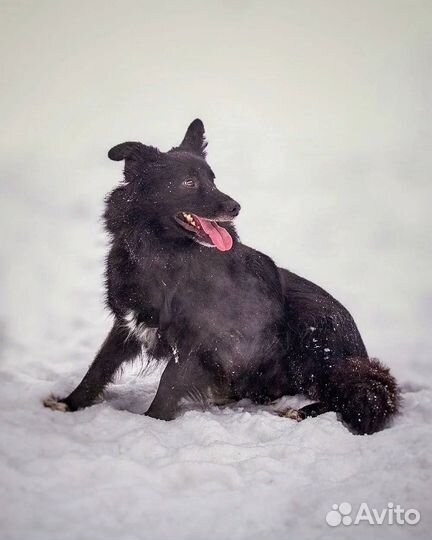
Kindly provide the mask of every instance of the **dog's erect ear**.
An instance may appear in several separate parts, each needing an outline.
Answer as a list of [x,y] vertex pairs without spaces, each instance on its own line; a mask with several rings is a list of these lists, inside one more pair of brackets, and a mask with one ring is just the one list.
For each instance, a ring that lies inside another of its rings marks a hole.
[[205,138],[205,131],[203,123],[200,119],[195,119],[190,125],[187,130],[184,138],[178,149],[188,151],[196,154],[202,157],[206,158],[206,152],[207,142]]
[[109,159],[116,161],[126,160],[130,160],[147,158],[149,159],[157,157],[159,153],[157,149],[153,147],[145,145],[139,142],[125,142],[115,146],[109,150],[108,155]]

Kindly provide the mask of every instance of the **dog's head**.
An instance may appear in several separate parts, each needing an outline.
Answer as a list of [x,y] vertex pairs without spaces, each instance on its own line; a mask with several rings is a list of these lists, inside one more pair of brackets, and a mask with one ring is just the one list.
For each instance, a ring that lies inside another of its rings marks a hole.
[[170,239],[189,239],[208,247],[215,247],[222,252],[231,249],[236,234],[232,222],[240,210],[240,205],[230,197],[218,190],[215,184],[215,175],[206,160],[206,144],[204,127],[201,120],[196,119],[190,125],[181,144],[164,153],[155,148],[138,142],[126,142],[111,148],[108,154],[109,158],[116,161],[125,160],[124,183],[111,194],[107,201],[108,206],[105,215],[108,229],[114,234],[124,226],[143,227],[157,232],[159,236]]

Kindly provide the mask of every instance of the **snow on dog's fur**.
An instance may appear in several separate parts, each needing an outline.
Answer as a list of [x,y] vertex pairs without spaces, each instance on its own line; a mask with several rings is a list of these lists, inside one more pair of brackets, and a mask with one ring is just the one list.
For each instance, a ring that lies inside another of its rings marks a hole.
[[107,304],[115,318],[113,327],[83,380],[69,396],[57,402],[50,397],[45,406],[60,410],[75,410],[92,405],[123,363],[135,359],[144,345],[150,358],[168,361],[154,400],[146,414],[156,418],[169,420],[175,417],[183,400],[193,394],[220,403],[248,398],[257,403],[267,403],[284,395],[303,394],[316,402],[297,411],[286,411],[288,417],[299,419],[333,409],[355,433],[372,433],[384,427],[388,419],[398,410],[399,394],[396,382],[386,367],[369,357],[352,317],[344,307],[320,287],[284,269],[279,269],[269,257],[241,243],[232,222],[240,210],[240,205],[216,187],[214,173],[206,161],[204,129],[201,120],[195,120],[189,127],[181,144],[167,152],[136,142],[126,142],[113,147],[107,155],[115,161],[125,160],[124,180],[106,199],[105,223],[112,240],[106,268]]

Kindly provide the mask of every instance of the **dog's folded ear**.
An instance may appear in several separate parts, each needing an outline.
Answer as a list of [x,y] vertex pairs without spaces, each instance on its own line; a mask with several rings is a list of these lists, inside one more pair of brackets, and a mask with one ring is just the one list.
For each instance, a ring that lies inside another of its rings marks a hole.
[[195,119],[189,126],[187,130],[184,138],[180,146],[175,149],[178,149],[188,151],[196,154],[202,157],[206,158],[206,152],[207,142],[205,138],[205,129],[203,123],[200,119]]
[[109,150],[108,155],[109,159],[116,161],[129,160],[143,159],[147,158],[149,159],[157,157],[158,153],[159,153],[157,149],[153,147],[145,145],[139,142],[124,142],[113,147]]
[[129,158],[135,154],[139,153],[140,149],[144,146],[138,142],[124,142],[113,147],[109,150],[108,155],[109,159],[116,161],[120,161]]

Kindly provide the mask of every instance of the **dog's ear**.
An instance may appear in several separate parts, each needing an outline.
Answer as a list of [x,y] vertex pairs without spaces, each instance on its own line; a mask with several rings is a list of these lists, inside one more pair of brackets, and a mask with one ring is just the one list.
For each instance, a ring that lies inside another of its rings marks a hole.
[[188,151],[196,154],[204,158],[206,157],[206,152],[207,142],[205,138],[205,129],[203,123],[200,119],[195,119],[189,126],[187,130],[184,138],[181,144],[177,149]]
[[108,155],[109,159],[116,161],[126,160],[149,159],[153,159],[158,156],[159,152],[155,147],[147,146],[139,142],[124,142],[113,147],[109,150]]

